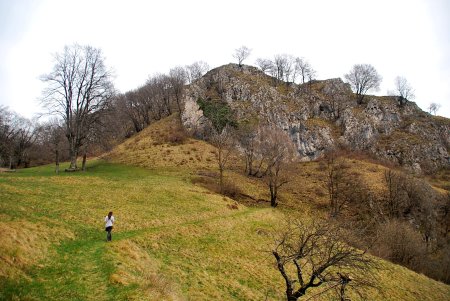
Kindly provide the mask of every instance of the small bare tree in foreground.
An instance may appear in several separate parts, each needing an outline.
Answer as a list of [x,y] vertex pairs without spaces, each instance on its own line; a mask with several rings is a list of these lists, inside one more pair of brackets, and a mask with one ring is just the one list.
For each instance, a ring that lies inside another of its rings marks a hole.
[[243,46],[235,50],[235,52],[233,55],[234,58],[238,60],[238,64],[240,68],[241,67],[244,60],[247,59],[251,52],[251,51],[252,50],[245,46]]
[[320,292],[318,289],[312,290],[313,298],[332,290],[342,300],[347,300],[345,296],[347,290],[350,289],[362,297],[364,296],[361,288],[365,286],[372,286],[373,275],[369,272],[376,267],[376,263],[363,251],[353,248],[341,240],[345,237],[341,229],[324,221],[308,223],[298,220],[289,221],[284,229],[277,238],[275,247],[272,251],[273,256],[275,257],[278,269],[285,281],[286,287],[286,300],[295,301],[306,295],[310,289],[321,287]]

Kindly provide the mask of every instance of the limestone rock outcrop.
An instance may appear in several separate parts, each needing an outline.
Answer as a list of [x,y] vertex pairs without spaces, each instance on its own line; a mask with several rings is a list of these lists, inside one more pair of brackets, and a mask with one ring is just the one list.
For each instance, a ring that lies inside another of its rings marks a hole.
[[396,98],[391,96],[366,96],[362,104],[358,104],[350,86],[338,78],[301,84],[287,83],[281,82],[267,75],[255,67],[230,64],[212,70],[186,88],[182,118],[185,128],[197,137],[206,137],[213,126],[210,120],[206,117],[200,107],[199,102],[219,102],[231,108],[238,127],[241,122],[255,121],[282,129],[289,134],[302,160],[313,160],[319,158],[328,150],[345,146],[349,149],[368,152],[381,159],[392,161],[418,171],[424,169],[428,171],[450,167],[449,149],[450,145],[450,120],[442,117],[436,117],[424,112],[412,101],[401,107]]

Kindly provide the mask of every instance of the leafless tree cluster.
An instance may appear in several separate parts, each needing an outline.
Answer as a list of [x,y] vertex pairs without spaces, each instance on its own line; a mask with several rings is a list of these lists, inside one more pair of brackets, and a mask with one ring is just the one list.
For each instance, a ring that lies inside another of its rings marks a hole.
[[340,228],[326,221],[307,223],[297,219],[288,221],[276,238],[272,253],[276,260],[277,267],[285,282],[286,288],[286,300],[293,301],[306,297],[309,292],[312,299],[328,292],[334,292],[340,300],[346,300],[346,293],[350,290],[362,295],[361,287],[374,285],[372,272],[377,266],[371,258],[365,255],[365,252],[352,247],[344,242],[345,234]]
[[134,133],[139,132],[152,123],[170,115],[175,112],[181,112],[182,108],[182,102],[185,85],[199,79],[203,74],[209,70],[209,66],[204,62],[200,61],[184,67],[178,66],[171,69],[168,74],[158,74],[151,76],[144,85],[136,89],[117,96],[114,100],[114,107],[117,118],[123,121],[125,136],[129,136]]
[[117,96],[111,82],[112,75],[110,70],[106,68],[101,50],[88,46],[73,45],[66,46],[63,52],[55,55],[54,71],[41,77],[47,85],[43,93],[42,103],[50,115],[58,116],[64,121],[65,135],[68,141],[71,165],[69,170],[77,170],[77,157],[82,154],[84,170],[88,148],[119,142],[123,138],[140,131],[151,123],[175,112],[180,112],[182,108],[182,101],[185,84],[195,81],[203,75],[210,68],[205,62],[199,61],[187,66],[172,68],[168,74],[158,74],[149,78],[144,86]]
[[202,61],[197,61],[193,63],[185,66],[186,73],[187,77],[187,80],[188,84],[192,83],[202,77],[205,73],[209,71],[210,69],[209,65],[206,62]]
[[287,83],[294,83],[300,77],[300,83],[304,83],[313,80],[316,75],[315,71],[311,66],[309,62],[303,58],[295,57],[291,55],[285,54],[279,54],[275,55],[273,60],[269,59],[258,58],[256,61],[257,66],[264,72],[270,75],[275,78],[279,81],[283,81]]
[[[25,118],[14,112],[9,111],[6,107],[0,107],[0,165],[11,169],[45,164],[56,160],[57,162],[62,150],[66,151],[68,148],[67,141],[64,137],[64,127],[59,121],[55,120],[47,121],[43,123],[35,119],[31,120]],[[67,156],[62,155],[61,158],[68,160]]]
[[358,103],[361,104],[366,94],[369,90],[373,89],[377,90],[382,80],[382,78],[373,66],[369,64],[355,64],[349,73],[345,74],[345,78],[352,88],[356,94],[358,99]]
[[383,194],[373,193],[357,175],[350,173],[344,160],[332,156],[327,162],[327,186],[329,193],[330,207],[330,215],[340,222],[345,224],[346,228],[353,229],[354,237],[353,243],[359,247],[371,248],[372,253],[428,275],[436,279],[447,282],[450,280],[450,262],[447,257],[448,242],[447,235],[449,226],[448,217],[449,201],[442,195],[433,190],[431,186],[420,180],[398,171],[386,170],[384,176],[385,189]]
[[65,127],[62,121],[56,118],[39,124],[37,128],[37,138],[32,149],[33,153],[34,161],[37,164],[43,164],[51,162],[55,162],[55,172],[59,174],[60,168],[60,161],[69,159],[67,150],[69,149],[68,142],[65,136]]
[[34,143],[37,137],[37,133],[34,122],[22,117],[15,113],[10,111],[5,107],[0,107],[0,163],[2,166],[6,166],[12,169],[17,167],[28,166],[30,162],[30,150]]

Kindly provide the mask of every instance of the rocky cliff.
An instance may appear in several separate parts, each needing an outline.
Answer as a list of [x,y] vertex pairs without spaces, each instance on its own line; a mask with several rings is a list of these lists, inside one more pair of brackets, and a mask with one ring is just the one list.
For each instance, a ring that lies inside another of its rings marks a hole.
[[246,122],[264,123],[281,128],[288,133],[295,144],[302,160],[314,160],[323,155],[325,151],[339,147],[344,147],[354,150],[370,152],[381,159],[386,159],[419,171],[424,170],[430,171],[450,166],[449,150],[450,144],[450,120],[442,117],[436,117],[424,112],[411,101],[401,107],[395,97],[366,96],[362,104],[358,104],[349,86],[339,78],[307,83],[300,85],[278,81],[254,67],[230,64],[212,70],[200,79],[188,86],[186,90],[182,118],[184,126],[196,136],[205,137],[211,129],[211,121],[205,115],[201,107],[209,103],[215,103],[230,110],[237,126]]

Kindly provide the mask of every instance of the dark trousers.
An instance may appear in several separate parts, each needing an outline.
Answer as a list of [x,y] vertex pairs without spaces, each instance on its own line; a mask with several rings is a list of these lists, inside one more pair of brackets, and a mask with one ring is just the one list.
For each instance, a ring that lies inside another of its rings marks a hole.
[[111,232],[113,227],[111,226],[107,227],[106,226],[105,230],[107,233],[107,241],[111,241],[112,240],[112,236]]

